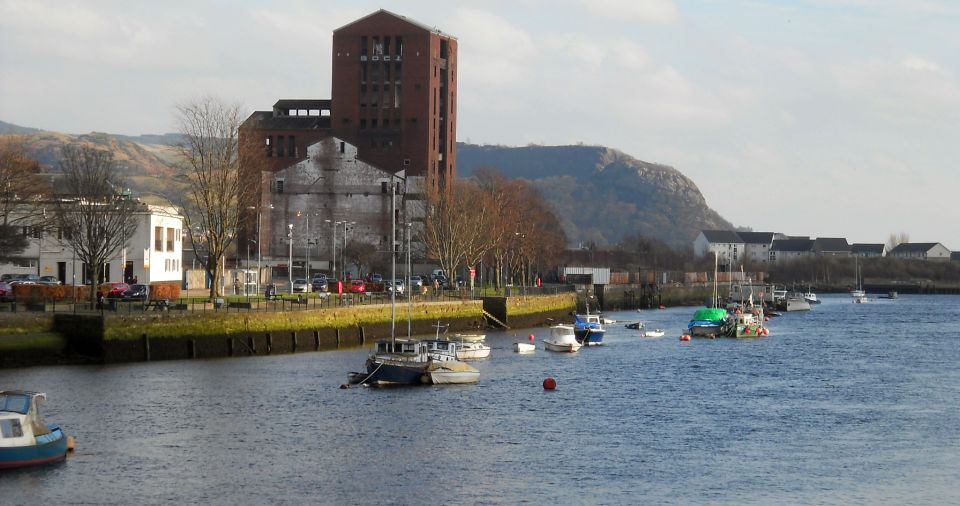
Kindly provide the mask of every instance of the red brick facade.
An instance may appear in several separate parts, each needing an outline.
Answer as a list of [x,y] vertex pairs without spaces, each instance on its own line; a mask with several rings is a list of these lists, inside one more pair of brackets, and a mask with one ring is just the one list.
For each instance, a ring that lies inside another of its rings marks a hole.
[[384,169],[393,171],[406,170],[409,176],[425,176],[429,184],[435,188],[454,178],[456,173],[456,110],[457,42],[455,38],[383,10],[368,16],[334,31],[332,55],[332,128],[336,135],[359,147],[360,158]]

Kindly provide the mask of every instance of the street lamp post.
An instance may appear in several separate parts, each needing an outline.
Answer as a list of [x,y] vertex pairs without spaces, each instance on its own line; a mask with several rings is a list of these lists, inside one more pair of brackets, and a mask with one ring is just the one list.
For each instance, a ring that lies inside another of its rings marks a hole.
[[288,238],[289,248],[288,271],[288,278],[290,293],[292,294],[293,287],[292,282],[293,284],[292,272],[293,266],[292,262],[293,240],[293,225],[291,222],[288,226]]

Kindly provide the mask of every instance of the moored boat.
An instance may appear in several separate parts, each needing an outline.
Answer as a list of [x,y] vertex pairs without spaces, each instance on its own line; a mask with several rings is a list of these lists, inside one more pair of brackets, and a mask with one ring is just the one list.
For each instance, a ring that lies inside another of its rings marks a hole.
[[26,466],[58,461],[65,459],[68,448],[67,437],[59,426],[54,424],[47,425],[42,421],[39,411],[39,403],[47,398],[44,393],[23,391],[0,391],[0,468],[9,468]]
[[644,337],[651,338],[663,337],[665,334],[665,330],[657,328],[658,329],[650,329],[644,330]]
[[480,342],[485,340],[486,335],[477,333],[455,333],[450,335],[450,340],[455,340],[461,342]]
[[574,331],[576,340],[585,346],[592,346],[601,345],[604,337],[605,331],[603,324],[599,315],[592,315],[588,313],[584,315],[575,315]]
[[569,325],[555,325],[550,327],[551,333],[550,337],[544,340],[544,348],[549,351],[562,352],[567,352],[571,353],[576,352],[583,346],[577,339],[575,335],[574,327]]
[[377,385],[475,383],[479,378],[479,370],[457,359],[458,343],[446,340],[381,339],[377,341],[374,353],[367,359],[366,366],[367,377],[359,378],[357,373],[352,373],[348,376],[351,382]]
[[513,348],[514,352],[521,353],[530,353],[536,351],[536,345],[532,342],[513,342]]
[[456,355],[459,360],[466,360],[481,359],[489,357],[491,352],[491,347],[479,341],[472,341],[468,342],[459,342],[456,351]]
[[733,323],[732,318],[726,310],[719,308],[702,308],[697,310],[688,325],[688,331],[691,336],[711,337],[715,337],[728,334]]

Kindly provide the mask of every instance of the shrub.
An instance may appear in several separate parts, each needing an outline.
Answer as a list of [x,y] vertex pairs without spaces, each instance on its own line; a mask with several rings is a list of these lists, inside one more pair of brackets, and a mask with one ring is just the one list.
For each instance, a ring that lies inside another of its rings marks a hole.
[[27,302],[42,301],[83,299],[85,296],[85,286],[59,285],[19,284],[13,286],[13,293],[15,298],[19,301]]
[[179,281],[167,281],[163,282],[150,282],[149,297],[152,300],[169,299],[171,300],[180,298],[181,292],[181,285]]

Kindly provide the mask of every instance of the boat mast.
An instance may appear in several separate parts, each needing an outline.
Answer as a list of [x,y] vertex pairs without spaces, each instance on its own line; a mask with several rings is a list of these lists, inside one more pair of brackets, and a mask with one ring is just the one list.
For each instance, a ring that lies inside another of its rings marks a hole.
[[396,275],[395,277],[396,263],[395,247],[396,241],[396,203],[395,199],[396,191],[395,174],[391,174],[390,184],[391,186],[391,238],[390,243],[391,265],[391,276],[390,281],[393,285],[391,291],[391,323],[390,327],[391,343],[392,349],[395,349],[395,317]]

